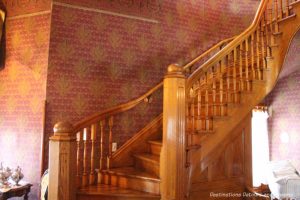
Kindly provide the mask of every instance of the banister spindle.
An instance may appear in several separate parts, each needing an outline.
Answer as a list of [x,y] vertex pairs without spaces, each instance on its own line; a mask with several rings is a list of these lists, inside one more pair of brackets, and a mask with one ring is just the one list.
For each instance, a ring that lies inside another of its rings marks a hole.
[[244,85],[244,80],[243,71],[244,67],[243,63],[244,47],[244,41],[240,44],[239,53],[239,65],[240,81],[240,89],[241,91],[244,90],[245,86]]
[[202,100],[201,91],[199,88],[197,91],[197,115],[198,119],[197,120],[198,124],[198,128],[199,130],[203,130],[202,121],[201,122],[202,108]]
[[286,16],[284,17],[288,17],[290,13],[289,12],[289,0],[286,0],[286,5],[285,10]]
[[234,102],[237,102],[237,89],[238,91],[237,84],[237,72],[238,66],[237,51],[237,47],[235,47],[233,51],[233,88],[234,98]]
[[113,138],[112,134],[113,122],[113,117],[112,115],[109,119],[108,123],[109,127],[109,146],[108,153],[107,164],[107,168],[110,169],[111,165],[112,149],[112,145],[113,141],[112,136]]
[[220,114],[221,116],[225,116],[225,112],[224,97],[224,92],[223,83],[224,85],[223,81],[223,77],[220,78],[220,83],[218,84],[220,84],[219,88],[220,92],[220,103],[221,107],[220,110]]
[[282,19],[283,17],[283,11],[284,13],[283,6],[283,0],[279,0],[279,4],[280,8],[279,13],[279,19]]
[[90,169],[90,173],[89,184],[92,185],[94,184],[96,180],[95,167],[95,146],[97,135],[97,126],[96,124],[92,124],[91,127],[91,154],[90,163],[91,161]]
[[205,125],[205,130],[209,130],[210,119],[209,116],[209,95],[207,87],[205,90],[205,119],[204,117]]
[[230,61],[231,63],[230,58],[230,52],[227,56],[226,54],[225,60],[226,59],[227,68],[226,75],[226,98],[227,102],[231,102],[230,87],[230,64],[231,66]]
[[[265,36],[265,30],[263,26],[260,27],[262,27],[261,32],[261,50],[262,52],[261,57],[263,68],[266,69],[267,67],[267,65],[265,59],[267,55],[266,56],[266,51]],[[263,24],[263,21],[261,21],[261,24]]]
[[250,89],[249,71],[249,39],[251,42],[251,38],[247,38],[246,40],[245,59],[245,66],[246,82],[246,88],[248,92]]
[[84,146],[83,153],[83,171],[82,182],[82,186],[87,186],[89,182],[88,169],[88,143],[90,139],[90,129],[88,128],[84,128],[83,135]]
[[254,63],[255,59],[254,44],[255,40],[254,42],[254,33],[252,33],[251,36],[251,74],[252,74],[251,78],[252,80],[255,79],[255,61]]
[[274,7],[275,11],[274,10],[275,14],[274,12],[275,18],[275,31],[274,29],[275,33],[278,33],[279,32],[278,17],[278,0],[274,0],[275,8]]
[[102,183],[103,178],[102,177],[102,171],[104,167],[104,130],[105,120],[101,120],[100,123],[100,148],[99,163],[100,161],[99,166],[98,179],[98,183]]
[[[216,78],[217,77],[213,76],[213,80],[211,81],[213,81],[212,86],[212,104],[213,102],[212,109],[212,115],[217,115],[218,111],[217,113],[216,97]],[[214,70],[216,69],[214,67],[213,69],[213,74],[215,74]]]
[[194,104],[195,99],[195,95],[194,94],[191,98],[191,103],[190,107],[191,111],[190,109],[190,114],[191,120],[190,118],[191,122],[191,127],[192,135],[195,130],[195,122],[196,118],[195,113],[195,102]]
[[261,68],[260,63],[261,59],[260,48],[260,31],[258,28],[256,31],[256,63],[258,79],[261,80]]
[[77,183],[76,181],[77,185],[76,183],[77,188],[81,187],[82,183],[82,167],[83,163],[82,163],[83,161],[81,152],[81,148],[83,139],[83,132],[81,131],[76,134],[77,150],[77,163],[76,161],[77,167],[77,171],[76,175]]

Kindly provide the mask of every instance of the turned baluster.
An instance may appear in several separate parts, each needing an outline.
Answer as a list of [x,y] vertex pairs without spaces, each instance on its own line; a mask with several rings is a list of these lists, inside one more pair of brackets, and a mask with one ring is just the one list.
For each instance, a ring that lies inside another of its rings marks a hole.
[[[271,8],[269,9],[270,27],[270,32],[269,37],[270,35],[270,41],[272,47],[275,43],[275,38],[273,34],[274,33],[273,22],[272,4],[271,3]],[[277,32],[278,32],[278,30],[276,31],[276,25],[275,26],[275,32]],[[278,24],[276,22],[277,26]]]
[[197,120],[198,124],[198,128],[199,130],[203,130],[202,122],[201,118],[202,112],[202,100],[201,91],[199,88],[197,91],[197,114],[198,118]]
[[220,80],[220,84],[219,82],[220,86],[219,88],[220,92],[220,106],[221,104],[220,110],[220,114],[221,116],[225,116],[225,108],[223,94],[224,96],[224,92],[223,83],[224,85],[223,80],[223,79],[221,76]]
[[96,130],[97,125],[96,124],[92,124],[94,125],[91,125],[91,154],[90,163],[91,161],[90,167],[90,171],[89,184],[92,185],[94,184],[96,180],[95,167],[95,146],[97,135],[97,128]]
[[100,161],[99,166],[98,179],[98,183],[102,183],[103,179],[102,175],[102,171],[104,167],[104,130],[105,120],[101,120],[100,123],[100,153],[99,158],[100,156],[99,163]]
[[195,122],[196,118],[195,113],[195,105],[194,100],[195,102],[194,93],[192,97],[191,97],[190,112],[191,128],[192,133],[191,131],[192,135],[196,129],[195,128]]
[[84,144],[83,155],[83,171],[82,182],[82,186],[87,186],[89,182],[88,169],[88,143],[90,139],[90,129],[88,128],[84,128],[83,137]]
[[81,153],[81,149],[83,138],[83,134],[81,130],[80,132],[78,132],[76,136],[77,148],[77,163],[76,161],[77,167],[77,171],[76,175],[77,179],[77,188],[81,187],[82,183],[82,167],[83,163],[82,163],[83,161]]
[[237,92],[238,88],[236,87],[238,87],[237,82],[237,69],[239,66],[238,67],[237,52],[237,48],[238,47],[234,48],[233,53],[233,90],[234,98],[234,102],[237,102]]
[[254,44],[255,46],[254,41],[255,43],[254,38],[254,33],[252,33],[251,36],[251,71],[252,77],[251,77],[253,81],[255,78],[255,59]]
[[112,145],[113,141],[112,136],[113,120],[113,119],[112,115],[109,119],[108,126],[109,124],[109,147],[108,152],[107,163],[107,167],[109,170],[111,166],[112,150]]
[[240,81],[240,90],[244,90],[245,86],[244,83],[244,79],[243,68],[244,70],[243,60],[244,50],[245,52],[244,47],[244,41],[243,41],[240,46],[239,51],[239,65]]
[[274,29],[275,33],[278,33],[279,32],[278,17],[278,0],[274,0],[274,4],[275,8],[274,7],[275,11],[274,10],[275,14],[274,12],[275,17],[275,31]]
[[286,16],[284,17],[288,17],[290,13],[289,12],[289,0],[286,0],[286,6],[285,10]]
[[207,88],[205,91],[205,120],[204,118],[205,122],[205,130],[209,130],[210,119],[209,114],[209,93]]
[[260,81],[262,77],[260,61],[261,61],[260,46],[260,31],[258,28],[256,31],[256,54],[257,70],[258,78]]
[[[263,68],[266,69],[267,67],[267,65],[265,59],[267,55],[266,54],[266,50],[265,37],[265,33],[264,28],[265,27],[261,26],[261,49],[262,52],[261,57]],[[263,21],[261,21],[261,25],[263,24]]]
[[249,59],[248,61],[249,57],[249,40],[251,40],[251,38],[247,38],[246,40],[246,44],[245,57],[245,67],[246,83],[246,88],[248,92],[250,90],[250,86],[249,73]]
[[231,102],[230,87],[230,54],[229,54],[225,57],[227,66],[226,77],[226,98],[227,102]]
[[270,38],[269,35],[270,33],[267,25],[268,21],[268,12],[266,11],[264,16],[265,28],[265,41],[266,51],[267,57],[270,57],[271,55],[271,50],[269,46],[270,42]]
[[217,98],[216,89],[216,80],[214,77],[212,87],[212,99],[213,103],[212,112],[213,115],[219,115],[218,112],[219,114],[218,109],[218,105],[216,103],[216,96]]
[[283,11],[284,13],[283,6],[283,0],[279,0],[280,9],[279,12],[279,19],[282,19],[283,17]]

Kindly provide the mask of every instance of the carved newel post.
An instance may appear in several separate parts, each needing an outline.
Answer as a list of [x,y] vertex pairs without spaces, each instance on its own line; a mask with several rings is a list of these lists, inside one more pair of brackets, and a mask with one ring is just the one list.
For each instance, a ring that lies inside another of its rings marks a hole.
[[185,197],[186,173],[186,169],[185,165],[186,161],[186,146],[185,123],[185,95],[186,79],[182,68],[174,64],[168,67],[168,72],[164,79],[163,113],[163,144],[160,161],[161,192],[161,200],[183,200]]
[[58,122],[54,127],[54,136],[50,137],[49,148],[49,180],[48,199],[55,200],[76,200],[76,136],[73,132],[73,127],[71,123],[65,122]]

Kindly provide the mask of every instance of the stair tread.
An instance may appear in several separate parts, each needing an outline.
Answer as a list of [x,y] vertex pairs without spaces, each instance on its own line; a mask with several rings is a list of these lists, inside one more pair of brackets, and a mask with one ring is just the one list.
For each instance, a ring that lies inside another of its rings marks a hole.
[[129,197],[135,197],[154,198],[158,198],[161,196],[159,195],[153,194],[145,192],[135,190],[120,188],[115,186],[100,184],[98,185],[93,185],[89,186],[79,189],[77,193],[83,195],[91,195],[95,196],[97,195],[110,196]]
[[149,153],[142,153],[138,154],[135,154],[134,157],[137,158],[147,161],[157,164],[159,164],[160,160],[160,157],[158,155],[154,155]]
[[158,145],[162,146],[162,141],[160,140],[152,140],[148,141],[148,143],[156,145]]
[[161,180],[157,176],[144,171],[141,171],[133,167],[122,167],[118,168],[113,168],[109,170],[104,170],[104,172],[108,172],[108,173],[120,175],[130,177],[144,179],[148,180],[155,181],[159,182]]

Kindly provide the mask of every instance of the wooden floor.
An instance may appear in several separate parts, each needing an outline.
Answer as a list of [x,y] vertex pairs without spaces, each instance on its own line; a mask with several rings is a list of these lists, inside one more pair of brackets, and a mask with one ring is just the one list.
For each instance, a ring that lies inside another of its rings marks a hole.
[[152,194],[134,190],[120,188],[109,185],[97,185],[93,186],[88,186],[90,187],[80,189],[77,194],[77,199],[80,200],[94,200],[98,199],[105,200],[137,200],[148,199],[159,200],[160,196]]

